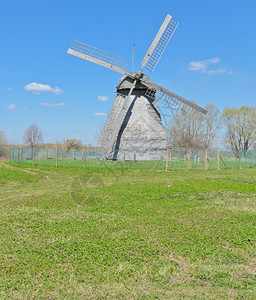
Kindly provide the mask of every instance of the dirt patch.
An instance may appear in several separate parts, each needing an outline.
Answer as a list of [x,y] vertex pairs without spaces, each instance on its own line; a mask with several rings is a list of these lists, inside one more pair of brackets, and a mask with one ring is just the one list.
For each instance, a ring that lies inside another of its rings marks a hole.
[[3,167],[11,169],[17,170],[31,174],[37,175],[37,173],[27,170],[22,169],[8,165],[4,163],[0,162],[0,167]]

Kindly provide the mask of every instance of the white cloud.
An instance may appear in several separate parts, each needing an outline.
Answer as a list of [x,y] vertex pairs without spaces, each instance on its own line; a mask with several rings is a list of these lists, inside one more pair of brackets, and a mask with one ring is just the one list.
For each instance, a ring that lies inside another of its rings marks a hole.
[[105,113],[97,112],[93,114],[96,116],[107,116],[107,114]]
[[33,82],[28,84],[23,88],[27,91],[30,91],[34,93],[35,94],[40,94],[44,92],[50,92],[56,94],[54,95],[58,95],[64,92],[58,87],[51,87],[50,85],[35,83],[37,82]]
[[10,104],[12,105],[8,105],[7,104],[6,109],[11,110],[27,110],[27,107],[20,108],[16,106],[18,105],[14,104]]
[[110,99],[106,96],[99,95],[98,97],[97,97],[99,101],[104,101],[105,102],[109,100]]
[[8,87],[7,90],[12,90],[13,88],[12,87]]
[[204,74],[209,66],[209,65],[218,63],[220,62],[220,58],[217,57],[215,58],[205,60],[197,61],[193,61],[189,63],[189,68],[187,69],[194,71],[202,71]]
[[227,71],[227,69],[225,68],[218,68],[220,69],[212,70],[208,70],[207,73],[212,74],[222,73],[226,73]]
[[40,103],[40,105],[49,107],[53,107],[58,109],[62,109],[68,105],[65,105],[65,104],[61,102],[62,103],[56,103],[54,104],[46,102],[47,103]]
[[213,66],[212,65],[221,63],[220,62],[220,58],[219,57],[215,57],[215,58],[198,61],[194,61],[190,62],[188,66],[188,70],[195,71],[199,71],[202,73],[214,74],[223,73],[233,74],[234,73],[229,71],[225,68],[219,67],[216,69],[208,69]]
[[6,109],[11,110],[18,110],[18,106],[17,108],[16,104],[10,104],[12,105],[8,105],[7,104]]

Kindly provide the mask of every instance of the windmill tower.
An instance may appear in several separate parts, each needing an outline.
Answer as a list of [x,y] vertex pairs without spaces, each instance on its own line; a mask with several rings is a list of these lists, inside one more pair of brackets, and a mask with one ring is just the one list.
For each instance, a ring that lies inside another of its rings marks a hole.
[[106,159],[122,159],[125,152],[126,159],[133,159],[135,154],[137,160],[159,159],[166,149],[167,143],[167,139],[157,103],[161,103],[173,111],[186,113],[190,110],[194,110],[206,115],[206,110],[187,100],[158,85],[149,79],[150,78],[141,72],[145,67],[151,72],[153,72],[161,57],[170,39],[177,28],[178,24],[170,15],[167,15],[145,56],[138,72],[127,73],[128,61],[112,54],[77,41],[73,40],[71,46],[68,50],[68,53],[81,58],[100,65],[122,74],[123,75],[117,86],[117,95],[114,101],[112,109],[105,124],[102,139],[102,146],[103,154]]

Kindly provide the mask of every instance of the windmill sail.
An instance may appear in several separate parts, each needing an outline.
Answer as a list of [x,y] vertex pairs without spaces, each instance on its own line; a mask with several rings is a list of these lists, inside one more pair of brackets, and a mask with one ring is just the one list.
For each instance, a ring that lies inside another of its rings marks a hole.
[[167,106],[171,109],[177,111],[186,110],[184,111],[194,110],[203,114],[206,114],[207,112],[205,109],[190,101],[166,89],[157,84],[151,82],[151,83],[144,81],[146,83],[151,87],[146,91],[146,95],[153,99],[155,99],[159,102],[166,105]]
[[148,50],[141,64],[141,71],[145,66],[149,71],[153,72],[161,57],[167,45],[176,29],[178,25],[178,22],[176,21],[168,14],[161,26],[156,36]]
[[115,71],[122,74],[125,74],[128,66],[128,61],[115,55],[110,53],[85,44],[75,40],[73,40],[71,45],[67,52],[67,53],[97,64]]

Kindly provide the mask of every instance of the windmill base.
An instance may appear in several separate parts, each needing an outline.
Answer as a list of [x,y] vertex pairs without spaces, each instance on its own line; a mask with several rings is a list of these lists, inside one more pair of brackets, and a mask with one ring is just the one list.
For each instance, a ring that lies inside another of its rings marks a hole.
[[[136,88],[130,97],[126,97],[125,94],[127,95],[129,90],[122,89],[117,91],[123,94],[117,94],[114,102],[113,107],[106,123],[102,141],[103,157],[108,160],[136,160],[160,160],[166,152],[167,139],[160,115],[156,100],[150,98],[145,95],[145,88]],[[117,124],[125,106],[127,109],[122,120],[118,134],[114,139],[115,141],[113,145],[110,145],[109,142],[112,138],[111,134]],[[124,81],[123,87],[127,86],[127,80]]]

